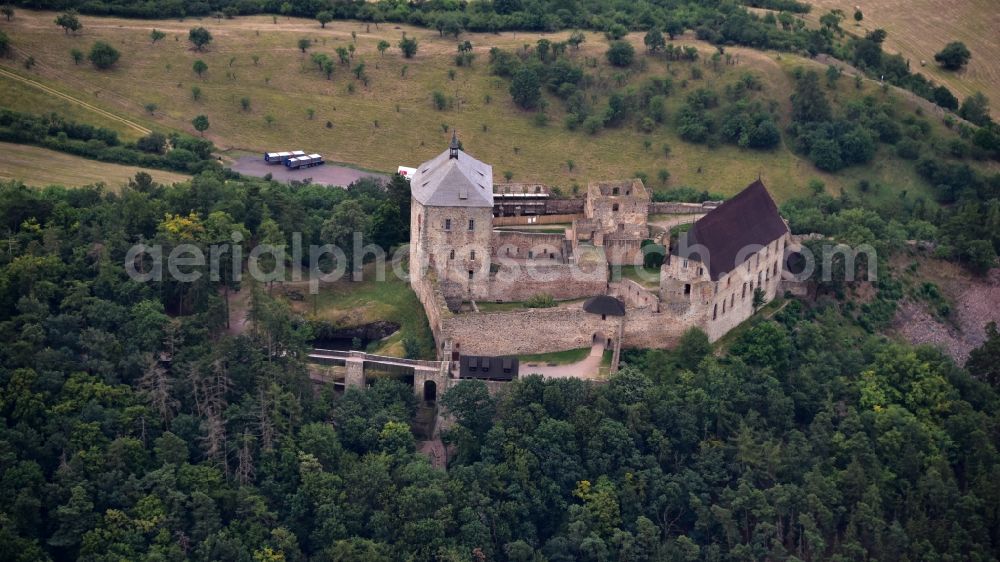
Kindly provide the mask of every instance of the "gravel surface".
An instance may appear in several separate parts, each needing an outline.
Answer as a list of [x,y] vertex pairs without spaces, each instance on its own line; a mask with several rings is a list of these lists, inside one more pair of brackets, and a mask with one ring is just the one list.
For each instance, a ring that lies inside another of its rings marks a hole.
[[960,365],[964,365],[971,350],[982,345],[985,339],[985,327],[990,321],[1000,323],[1000,268],[995,268],[984,278],[970,278],[945,288],[954,304],[952,315],[955,326],[941,322],[929,313],[923,303],[908,302],[901,304],[894,321],[896,330],[904,339],[914,344],[929,344],[939,347]]
[[324,185],[344,187],[363,177],[373,177],[383,179],[388,179],[387,175],[363,171],[348,167],[329,164],[298,170],[291,170],[280,164],[272,165],[266,164],[261,156],[245,156],[238,159],[231,167],[235,171],[241,174],[258,177],[263,177],[269,173],[275,181],[302,181],[309,180],[313,183]]

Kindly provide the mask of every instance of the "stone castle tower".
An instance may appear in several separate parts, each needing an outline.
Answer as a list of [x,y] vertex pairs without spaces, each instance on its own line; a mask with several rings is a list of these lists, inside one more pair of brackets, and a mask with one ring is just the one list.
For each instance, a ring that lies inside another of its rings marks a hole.
[[490,271],[493,205],[493,186],[492,167],[477,160],[461,150],[454,132],[449,148],[434,158],[420,165],[410,180],[411,192],[411,227],[410,274],[411,284],[424,283],[425,273],[435,274],[445,294],[452,297],[481,298],[486,295]]

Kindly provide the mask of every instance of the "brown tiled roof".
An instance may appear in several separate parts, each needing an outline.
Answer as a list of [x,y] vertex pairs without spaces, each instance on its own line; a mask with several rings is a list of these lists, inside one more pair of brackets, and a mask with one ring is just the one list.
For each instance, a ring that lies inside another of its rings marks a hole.
[[[678,255],[698,259],[707,265],[712,279],[717,280],[741,264],[736,262],[741,250],[752,245],[765,246],[786,233],[788,228],[780,216],[776,204],[759,178],[742,191],[719,206],[694,223],[688,234],[686,251],[682,248]],[[703,246],[708,252],[704,257],[695,245]],[[744,251],[743,261],[750,257],[755,251]]]

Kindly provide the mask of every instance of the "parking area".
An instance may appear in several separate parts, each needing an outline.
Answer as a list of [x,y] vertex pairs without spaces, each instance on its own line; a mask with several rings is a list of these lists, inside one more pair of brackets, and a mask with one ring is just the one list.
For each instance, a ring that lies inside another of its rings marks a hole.
[[373,177],[387,180],[387,175],[368,172],[348,167],[329,164],[322,165],[304,169],[291,170],[280,164],[269,165],[264,161],[262,156],[242,156],[230,167],[235,171],[241,174],[258,177],[264,177],[270,173],[273,180],[285,182],[309,180],[313,183],[331,186],[346,187],[355,181],[364,177]]

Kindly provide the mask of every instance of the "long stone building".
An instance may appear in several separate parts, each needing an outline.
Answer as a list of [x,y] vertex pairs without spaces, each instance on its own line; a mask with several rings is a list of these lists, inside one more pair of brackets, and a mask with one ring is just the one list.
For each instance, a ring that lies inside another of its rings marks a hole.
[[[495,201],[492,168],[463,151],[454,136],[448,149],[418,167],[411,178],[410,283],[426,311],[440,355],[456,359],[463,354],[491,356],[550,352],[586,347],[598,340],[615,347],[669,348],[691,326],[702,328],[713,342],[754,313],[754,297],[769,301],[778,293],[790,233],[769,193],[759,180],[694,223],[688,234],[671,247],[657,277],[635,280],[611,275],[612,269],[632,268],[643,273],[643,241],[651,238],[648,217],[651,197],[640,180],[593,182],[588,187],[582,210],[562,232],[494,228]],[[518,303],[544,295],[555,300],[557,305],[545,308],[497,307],[495,303]]]

